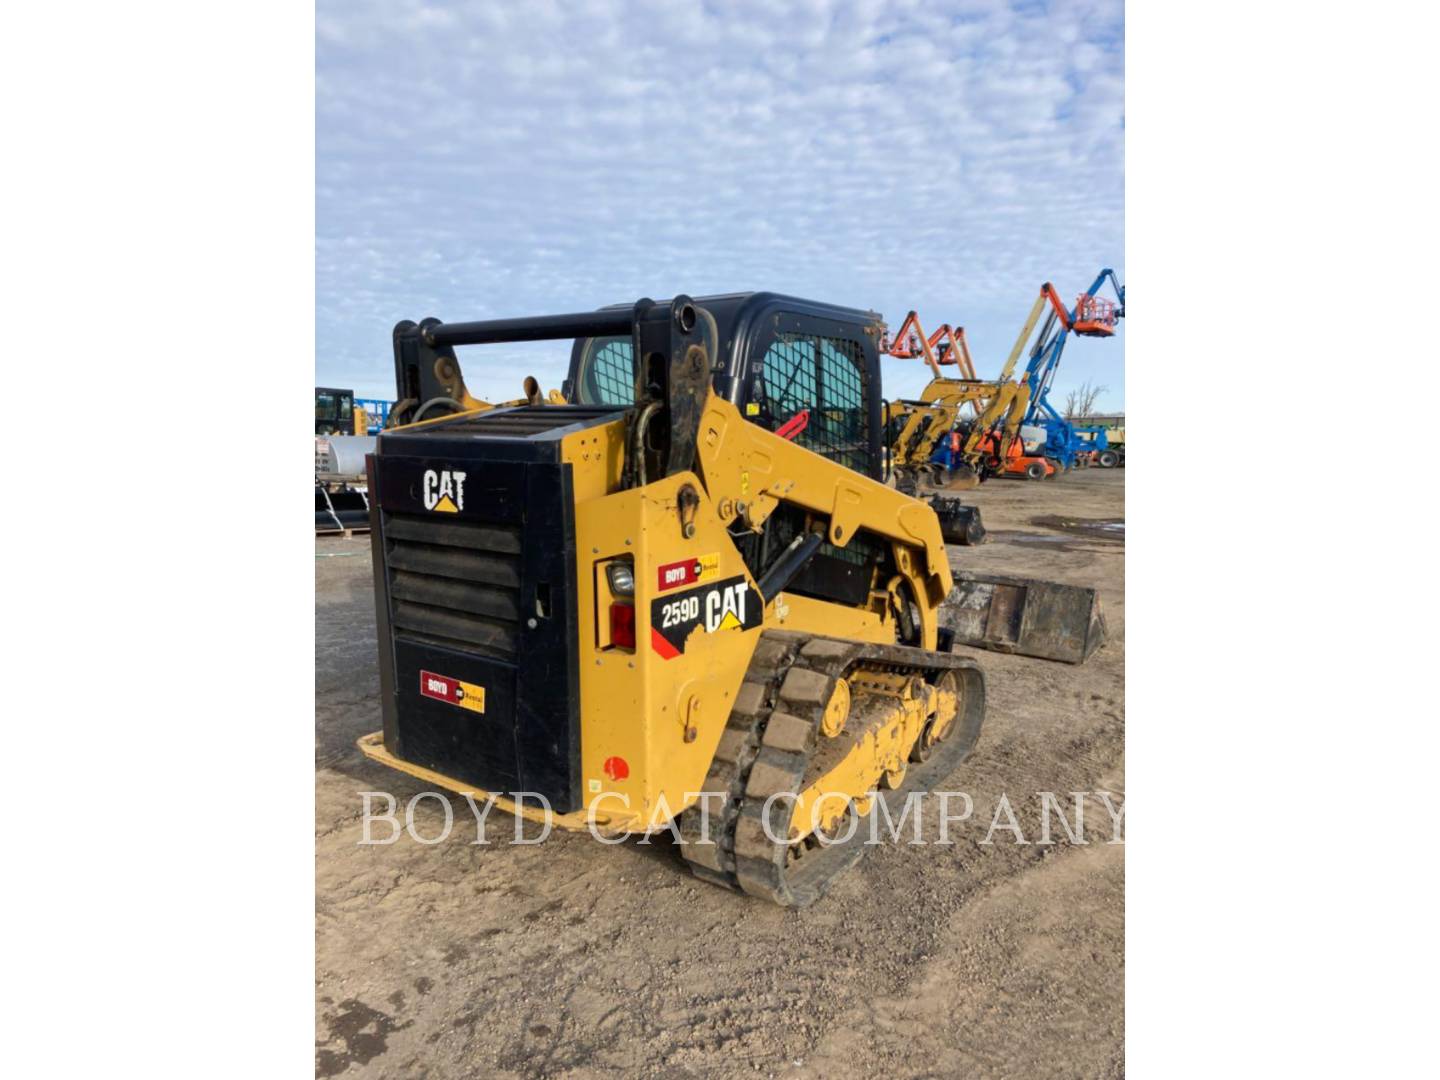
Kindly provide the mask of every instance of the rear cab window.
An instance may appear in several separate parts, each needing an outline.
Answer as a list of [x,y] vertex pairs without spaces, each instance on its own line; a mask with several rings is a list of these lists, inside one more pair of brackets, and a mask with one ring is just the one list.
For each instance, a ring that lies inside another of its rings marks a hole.
[[576,404],[629,406],[634,403],[636,377],[633,344],[629,337],[616,336],[587,339],[578,368],[577,384],[574,390]]

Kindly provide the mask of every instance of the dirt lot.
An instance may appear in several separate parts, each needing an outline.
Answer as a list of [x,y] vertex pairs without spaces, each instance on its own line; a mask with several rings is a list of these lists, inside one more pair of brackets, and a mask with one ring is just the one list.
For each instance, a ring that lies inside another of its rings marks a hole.
[[[604,848],[586,836],[555,833],[541,846],[476,845],[473,817],[457,797],[455,830],[444,843],[360,846],[361,790],[386,790],[404,803],[424,785],[366,761],[353,742],[380,727],[368,540],[316,540],[317,832],[317,1072],[324,1077],[854,1076],[1122,1076],[1124,845],[1111,844],[1111,819],[1098,799],[1085,802],[1086,846],[1071,844],[1055,820],[1051,846],[1040,846],[1040,792],[1109,792],[1124,805],[1124,539],[1124,512],[1124,472],[1089,470],[1046,482],[993,481],[969,496],[982,510],[993,541],[978,548],[951,548],[952,566],[1001,571],[1099,587],[1110,631],[1109,643],[1082,668],[975,651],[988,677],[989,710],[979,747],[947,784],[974,797],[974,817],[951,831],[954,846],[878,846],[815,907],[793,913],[694,881],[665,843]],[[1003,792],[1029,845],[1002,827],[983,844]],[[416,830],[434,837],[444,826],[443,810],[429,798],[416,808]],[[496,812],[489,835],[502,837],[511,820]],[[924,835],[939,833],[932,801]]]

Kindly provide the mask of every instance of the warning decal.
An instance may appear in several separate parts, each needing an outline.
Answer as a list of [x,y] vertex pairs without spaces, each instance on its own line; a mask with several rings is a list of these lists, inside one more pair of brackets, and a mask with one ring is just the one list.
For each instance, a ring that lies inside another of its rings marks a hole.
[[420,674],[420,692],[422,696],[445,702],[480,713],[485,712],[485,688],[480,686],[422,670]]
[[761,624],[763,617],[763,602],[759,593],[744,576],[737,576],[699,587],[667,597],[655,599],[651,604],[652,648],[666,660],[685,652],[687,641],[695,630],[711,633],[727,630],[753,629]]

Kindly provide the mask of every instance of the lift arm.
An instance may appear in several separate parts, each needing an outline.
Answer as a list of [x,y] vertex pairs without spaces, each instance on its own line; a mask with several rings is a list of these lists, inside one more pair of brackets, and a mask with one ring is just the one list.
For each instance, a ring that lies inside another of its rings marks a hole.
[[1119,281],[1113,269],[1105,267],[1100,273],[1087,291],[1082,295],[1081,300],[1096,297],[1102,285],[1108,280],[1115,292],[1119,304],[1116,314],[1118,318],[1124,318],[1125,292],[1124,287]]
[[[997,379],[1001,383],[1008,382],[1013,374],[1015,366],[1022,351],[1032,335],[1047,300],[1047,294],[1053,305],[1058,301],[1051,286],[1047,282],[1034,304]],[[1063,316],[1063,305],[1059,308]]]

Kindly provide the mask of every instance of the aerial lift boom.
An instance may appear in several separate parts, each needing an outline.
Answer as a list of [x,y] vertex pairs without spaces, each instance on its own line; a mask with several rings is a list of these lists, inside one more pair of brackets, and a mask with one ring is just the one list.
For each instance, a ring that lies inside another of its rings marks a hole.
[[[1119,319],[1124,318],[1124,289],[1112,268],[1104,268],[1088,289],[1078,297],[1073,309],[1068,310],[1049,281],[1042,286],[1038,307],[1048,301],[1051,308],[1030,355],[1026,370],[1032,390],[1031,400],[1022,422],[1043,427],[1047,433],[1044,455],[1058,462],[1062,468],[1069,468],[1083,455],[1106,448],[1103,431],[1096,434],[1093,442],[1081,439],[1074,424],[1053,407],[1049,400],[1049,393],[1069,334],[1092,337],[1113,337]],[[1096,295],[1108,280],[1115,292],[1119,303]]]

